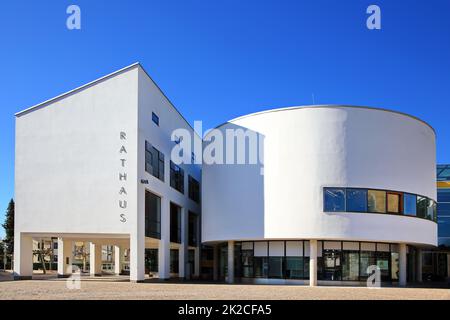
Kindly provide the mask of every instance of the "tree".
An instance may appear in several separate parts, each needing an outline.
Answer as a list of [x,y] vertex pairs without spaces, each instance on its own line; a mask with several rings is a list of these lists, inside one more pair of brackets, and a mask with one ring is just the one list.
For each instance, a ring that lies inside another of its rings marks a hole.
[[15,204],[13,199],[10,200],[6,213],[5,220],[5,221],[2,225],[5,230],[5,234],[6,234],[4,241],[4,242],[7,246],[7,253],[11,255],[14,251],[14,218]]

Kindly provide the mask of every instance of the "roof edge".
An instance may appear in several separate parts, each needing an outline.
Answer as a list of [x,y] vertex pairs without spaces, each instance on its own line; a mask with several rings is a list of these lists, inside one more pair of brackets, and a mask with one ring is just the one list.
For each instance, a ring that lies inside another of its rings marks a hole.
[[15,114],[16,118],[41,108],[49,104],[60,100],[68,96],[90,87],[100,82],[104,81],[117,75],[132,69],[138,66],[142,67],[139,62],[135,62],[135,63],[120,69],[80,86],[54,97],[32,106],[16,113]]
[[322,104],[320,105],[308,105],[285,107],[277,108],[260,111],[237,117],[223,123],[213,128],[215,129],[220,128],[228,123],[232,123],[241,119],[245,118],[273,112],[286,111],[300,109],[327,108],[347,108],[364,109],[380,111],[388,112],[397,114],[411,118],[424,124],[430,128],[433,132],[436,137],[436,132],[434,128],[430,124],[423,120],[417,117],[410,114],[399,111],[384,108],[364,106],[351,105],[329,104]]

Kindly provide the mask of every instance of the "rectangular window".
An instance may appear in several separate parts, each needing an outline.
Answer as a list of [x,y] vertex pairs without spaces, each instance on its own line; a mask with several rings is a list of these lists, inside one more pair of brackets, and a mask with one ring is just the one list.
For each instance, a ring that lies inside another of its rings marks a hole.
[[324,211],[327,212],[342,212],[346,211],[345,208],[345,189],[341,188],[324,188]]
[[267,256],[263,257],[256,257],[255,255],[254,260],[254,276],[257,278],[267,278],[268,276],[268,258]]
[[150,144],[147,140],[145,143],[145,171],[164,182],[164,154]]
[[146,191],[145,194],[145,236],[160,239],[161,237],[161,198],[157,196],[150,192]]
[[181,243],[181,230],[182,226],[181,221],[181,208],[173,203],[170,203],[170,242],[179,243]]
[[283,257],[274,257],[270,256],[269,259],[269,278],[283,278]]
[[159,126],[159,118],[153,111],[152,113],[152,120],[155,124]]
[[196,247],[198,244],[198,215],[190,211],[188,213],[188,245],[191,246]]
[[417,197],[417,217],[424,218],[428,217],[427,216],[428,199],[424,197],[418,196]]
[[188,177],[188,190],[189,198],[197,203],[199,203],[200,199],[200,186],[199,182],[190,175]]
[[349,212],[367,212],[367,190],[361,189],[352,189],[348,188],[347,190],[346,188],[346,211]]
[[170,249],[170,273],[178,273],[179,271],[179,253],[178,249]]
[[368,190],[368,211],[374,213],[386,213],[386,193],[385,191],[377,190]]
[[393,192],[387,192],[387,209],[388,213],[395,213],[397,214],[402,213],[403,210],[402,205],[403,207],[402,199],[402,195],[401,193]]
[[360,268],[359,266],[360,278],[361,280],[365,280],[367,279],[369,275],[367,272],[368,267],[374,265],[376,265],[376,252],[372,251],[361,251],[360,254]]
[[171,161],[170,162],[170,186],[182,193],[184,193],[184,170],[180,167]]
[[404,213],[405,215],[416,216],[417,210],[417,196],[412,194],[408,194],[406,192],[404,195]]
[[286,278],[289,279],[302,279],[303,277],[303,257],[290,256],[286,256]]
[[435,221],[436,213],[436,206],[434,201],[430,199],[427,199],[428,203],[427,204],[427,213],[426,218],[432,221]]
[[250,278],[253,277],[253,243],[245,243],[250,245],[245,246],[242,242],[241,253],[242,274],[242,277]]
[[146,273],[153,272],[158,272],[158,249],[145,249],[145,268]]
[[342,280],[355,281],[359,280],[359,248],[358,250],[352,251],[348,251],[344,250],[342,253]]

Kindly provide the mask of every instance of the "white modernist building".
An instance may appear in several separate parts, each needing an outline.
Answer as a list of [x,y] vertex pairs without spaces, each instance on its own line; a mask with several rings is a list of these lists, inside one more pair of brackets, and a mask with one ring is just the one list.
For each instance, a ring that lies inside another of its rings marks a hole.
[[[240,129],[247,135],[248,145],[258,138],[258,154],[263,156],[263,161],[251,164],[202,164],[202,242],[218,245],[219,262],[215,277],[227,277],[231,283],[236,277],[246,281],[284,283],[307,282],[314,286],[317,282],[342,281],[349,283],[365,281],[372,272],[367,270],[371,266],[378,266],[382,281],[406,284],[409,264],[409,279],[420,280],[420,251],[423,247],[437,246],[435,148],[435,132],[429,125],[414,117],[393,111],[361,107],[337,106],[313,106],[278,109],[248,115],[230,121],[216,128],[223,136]],[[204,140],[206,145],[215,140],[207,135]],[[256,152],[246,147],[246,157]]]
[[[58,237],[58,274],[65,277],[72,272],[72,243],[90,242],[89,267],[91,275],[101,274],[101,247],[107,245],[114,246],[114,266],[116,274],[129,269],[131,281],[143,281],[147,272],[166,280],[170,277],[188,278],[200,276],[200,243],[212,249],[214,258],[204,264],[212,264],[214,279],[245,282],[308,283],[312,285],[327,281],[351,283],[365,281],[375,268],[383,281],[405,284],[407,279],[420,281],[420,250],[437,245],[435,135],[431,127],[419,119],[397,112],[363,107],[323,106],[285,108],[248,115],[225,123],[204,136],[203,154],[190,154],[192,159],[206,156],[216,135],[235,138],[241,134],[250,143],[237,144],[223,152],[223,161],[206,161],[202,165],[173,163],[171,156],[172,148],[181,141],[173,132],[181,127],[199,141],[201,153],[201,140],[139,64],[135,64],[79,88],[16,114],[15,196],[16,200],[14,270],[17,279],[32,276],[32,238]],[[241,152],[248,161],[231,162],[230,150]],[[252,141],[256,143],[258,161],[254,161]],[[123,268],[124,250],[130,263]]]
[[[199,274],[199,241],[200,207],[199,200],[200,166],[192,165],[178,166],[170,163],[170,153],[174,144],[170,137],[174,129],[181,128],[193,132],[192,128],[173,106],[139,64],[135,64],[79,88],[16,114],[15,198],[16,202],[14,271],[17,278],[29,278],[32,274],[32,238],[58,237],[58,274],[64,276],[71,273],[72,243],[81,241],[90,243],[90,273],[101,274],[101,245],[115,245],[115,272],[120,273],[123,269],[122,262],[124,249],[130,249],[129,268],[131,281],[143,281],[145,273],[157,269],[159,278],[195,276]],[[145,261],[145,250],[150,260]]]

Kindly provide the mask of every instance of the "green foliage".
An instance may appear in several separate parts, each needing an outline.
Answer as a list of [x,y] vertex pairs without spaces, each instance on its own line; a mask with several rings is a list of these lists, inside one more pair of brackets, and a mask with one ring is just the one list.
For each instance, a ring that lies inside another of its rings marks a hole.
[[11,199],[8,206],[5,217],[5,221],[2,225],[5,230],[5,237],[4,242],[7,246],[7,252],[8,254],[12,254],[14,250],[14,218],[15,204],[13,199]]

